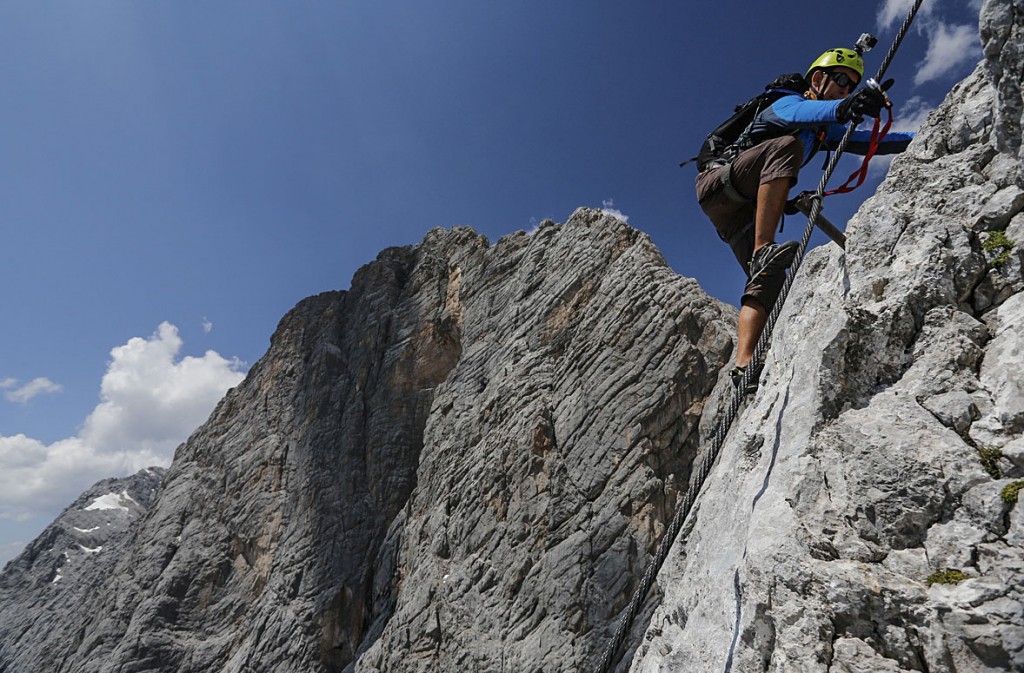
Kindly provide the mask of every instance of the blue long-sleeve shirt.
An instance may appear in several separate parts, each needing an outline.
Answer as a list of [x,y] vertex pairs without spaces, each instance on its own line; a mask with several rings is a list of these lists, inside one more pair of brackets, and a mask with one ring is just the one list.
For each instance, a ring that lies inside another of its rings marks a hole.
[[[834,150],[846,132],[846,125],[837,121],[836,112],[841,100],[824,101],[808,100],[798,93],[781,97],[757,115],[752,123],[751,134],[754,138],[775,137],[792,133],[803,142],[805,165],[816,152],[822,149]],[[914,136],[913,132],[889,132],[879,145],[877,154],[902,153]],[[846,151],[856,154],[867,154],[871,131],[858,129],[853,132]]]

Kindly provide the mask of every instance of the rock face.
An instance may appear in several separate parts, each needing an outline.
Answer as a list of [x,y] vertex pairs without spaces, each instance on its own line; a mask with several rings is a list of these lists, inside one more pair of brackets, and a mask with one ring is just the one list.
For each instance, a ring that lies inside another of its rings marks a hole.
[[[308,298],[284,318],[266,355],[177,453],[154,506],[119,546],[99,555],[116,561],[87,583],[64,581],[25,591],[9,569],[0,600],[17,604],[23,618],[0,621],[0,671],[165,671],[576,670],[594,659],[672,511],[698,447],[698,424],[717,372],[730,359],[735,313],[671,270],[646,236],[597,211],[579,210],[566,225],[544,224],[534,233],[506,237],[493,246],[468,229],[433,230],[419,246],[388,250],[357,274],[350,290]],[[14,562],[20,573],[41,573],[36,557],[30,551]]]
[[[669,269],[646,236],[597,211],[581,209],[564,225],[549,223],[491,244],[469,229],[434,230],[417,246],[387,250],[354,277],[351,290],[307,298],[282,320],[268,352],[179,451],[166,475],[144,473],[90,490],[0,575],[0,673],[182,672],[593,671],[686,486],[693,461],[731,386],[720,372],[730,359],[736,314]],[[981,14],[986,60],[941,106],[849,227],[847,252],[822,247],[807,257],[776,331],[761,388],[747,403],[631,637],[618,671],[957,672],[1024,670],[1024,507],[1011,498],[1024,476],[1024,188],[1020,73],[1024,70],[1024,10],[1018,0],[989,0]]]
[[[1024,297],[1021,268],[1024,233],[1024,168],[1021,145],[1024,8],[1019,2],[990,0],[982,12],[982,34],[987,60],[936,109],[908,152],[896,160],[886,182],[849,225],[846,255],[832,245],[809,255],[780,320],[761,389],[736,424],[698,504],[689,535],[677,544],[658,581],[666,592],[629,670],[640,672],[694,670],[753,671],[1024,671],[1024,505],[1000,497],[1024,476]],[[1016,247],[987,245],[1004,234]]]

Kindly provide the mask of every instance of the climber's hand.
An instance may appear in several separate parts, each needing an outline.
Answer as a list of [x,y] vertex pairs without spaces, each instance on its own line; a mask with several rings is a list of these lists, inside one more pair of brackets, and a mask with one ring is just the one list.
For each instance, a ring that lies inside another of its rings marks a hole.
[[[882,87],[864,87],[842,101],[836,109],[837,121],[844,123],[854,119],[862,120],[864,116],[879,117],[882,109],[891,105]],[[885,88],[892,85],[892,79],[885,83]]]

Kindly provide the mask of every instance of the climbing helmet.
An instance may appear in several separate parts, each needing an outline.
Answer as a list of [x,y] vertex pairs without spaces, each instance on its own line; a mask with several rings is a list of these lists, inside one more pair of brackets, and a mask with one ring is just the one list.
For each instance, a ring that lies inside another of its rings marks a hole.
[[857,72],[859,78],[863,78],[864,70],[864,63],[860,54],[853,50],[842,48],[836,48],[828,50],[812,63],[805,76],[809,80],[813,72],[817,69],[844,66],[852,69]]

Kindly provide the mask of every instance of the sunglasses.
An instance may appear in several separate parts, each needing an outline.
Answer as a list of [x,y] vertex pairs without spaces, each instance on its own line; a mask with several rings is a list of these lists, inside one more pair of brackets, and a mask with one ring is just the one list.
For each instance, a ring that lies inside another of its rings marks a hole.
[[842,72],[829,72],[830,79],[840,87],[844,87],[849,89],[853,89],[858,85],[859,81],[852,78]]

